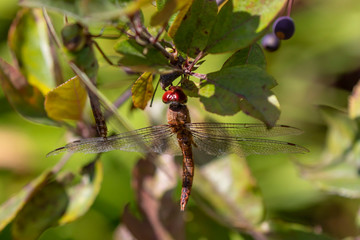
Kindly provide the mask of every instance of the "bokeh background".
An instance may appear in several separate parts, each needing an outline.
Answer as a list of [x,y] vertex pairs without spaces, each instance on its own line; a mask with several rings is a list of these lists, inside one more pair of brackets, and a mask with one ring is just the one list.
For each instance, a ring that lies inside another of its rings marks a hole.
[[[273,90],[280,101],[282,112],[279,123],[298,127],[305,131],[302,135],[284,139],[307,147],[311,152],[304,155],[282,155],[249,157],[247,161],[261,193],[266,210],[266,218],[281,222],[285,221],[323,231],[338,238],[356,236],[359,227],[356,223],[358,204],[358,200],[338,196],[321,190],[315,182],[301,176],[302,168],[298,163],[313,164],[323,161],[329,127],[321,112],[321,105],[334,107],[347,112],[348,99],[353,87],[360,78],[360,0],[339,1],[335,0],[295,0],[292,16],[296,25],[296,32],[292,39],[282,42],[279,51],[272,53],[266,53],[268,71],[279,83]],[[0,88],[0,203],[4,202],[47,168],[54,166],[59,158],[45,158],[46,153],[66,143],[66,134],[63,129],[34,124],[20,117],[11,107]],[[104,166],[104,181],[99,195],[88,213],[78,220],[67,225],[48,230],[40,239],[77,239],[81,240],[114,239],[114,233],[126,204],[134,202],[134,193],[131,184],[132,169],[140,155],[135,153],[111,152],[103,155],[102,159]],[[188,211],[186,215],[186,234],[189,239],[242,239],[237,233],[216,221],[197,208],[196,204],[190,200]],[[165,122],[165,107],[159,102],[162,92],[156,94],[155,106],[143,112],[139,110],[131,111],[130,99],[121,107],[121,113],[135,129]],[[115,70],[104,63],[98,75],[102,90],[111,98],[126,90],[136,78]],[[17,0],[2,0],[0,4],[0,57],[11,63],[11,58],[7,45],[7,31],[18,10]],[[230,117],[226,117],[205,113],[197,99],[191,99],[189,104],[193,119],[214,119],[221,122],[257,122],[241,113]],[[208,56],[206,63],[198,71],[209,72],[218,70],[228,55]],[[79,155],[68,163],[70,168],[88,161]],[[104,51],[112,53],[113,41],[101,41]],[[0,239],[10,239],[10,231],[7,227],[0,235]],[[242,176],[237,176],[240,182]]]

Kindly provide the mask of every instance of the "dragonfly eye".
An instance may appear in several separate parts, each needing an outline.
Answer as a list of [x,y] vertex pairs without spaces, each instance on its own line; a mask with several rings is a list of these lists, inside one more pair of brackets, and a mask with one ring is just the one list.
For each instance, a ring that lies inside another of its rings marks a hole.
[[163,95],[162,99],[165,104],[172,103],[170,102],[175,102],[183,104],[187,102],[187,97],[180,87],[171,86],[168,91],[166,91]]
[[84,33],[84,29],[82,25],[75,23],[76,24],[71,24],[67,25],[62,29],[61,34],[62,40],[65,47],[71,52],[76,52],[82,49],[86,42],[86,37]]

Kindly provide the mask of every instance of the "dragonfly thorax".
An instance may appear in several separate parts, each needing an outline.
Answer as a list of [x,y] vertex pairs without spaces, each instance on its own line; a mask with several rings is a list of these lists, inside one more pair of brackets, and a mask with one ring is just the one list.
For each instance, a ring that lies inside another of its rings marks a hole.
[[169,107],[167,114],[167,118],[169,126],[170,125],[181,125],[192,122],[191,121],[190,118],[189,111],[186,105],[176,102],[172,102]]

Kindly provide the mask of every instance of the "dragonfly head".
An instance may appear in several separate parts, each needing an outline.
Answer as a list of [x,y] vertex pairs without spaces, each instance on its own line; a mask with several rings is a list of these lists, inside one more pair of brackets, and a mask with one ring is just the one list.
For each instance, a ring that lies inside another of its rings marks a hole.
[[165,104],[171,103],[184,104],[187,102],[187,97],[183,91],[182,91],[181,87],[171,86],[168,91],[166,91],[163,95],[162,99]]

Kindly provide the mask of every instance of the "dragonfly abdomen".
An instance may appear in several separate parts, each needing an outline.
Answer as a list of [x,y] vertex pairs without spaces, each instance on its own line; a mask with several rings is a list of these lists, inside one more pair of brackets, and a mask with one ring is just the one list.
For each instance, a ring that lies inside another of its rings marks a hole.
[[189,131],[184,130],[177,133],[179,134],[177,135],[179,144],[181,149],[182,149],[183,159],[183,163],[182,184],[181,197],[180,201],[181,211],[184,211],[186,205],[188,201],[191,191],[193,181],[194,173],[194,163],[192,151],[192,147],[191,134]]

